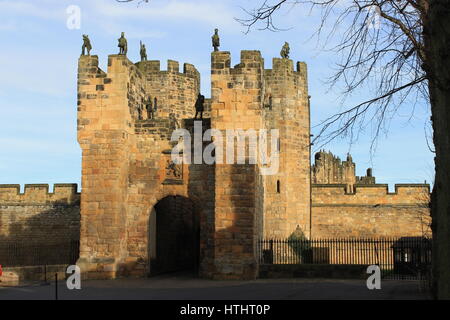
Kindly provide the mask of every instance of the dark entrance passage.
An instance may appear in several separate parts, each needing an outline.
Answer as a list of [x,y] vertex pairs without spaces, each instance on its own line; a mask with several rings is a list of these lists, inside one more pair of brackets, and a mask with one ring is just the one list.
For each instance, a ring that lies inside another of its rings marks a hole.
[[199,241],[199,221],[198,216],[195,212],[193,202],[187,198],[180,196],[168,196],[159,201],[155,206],[150,219],[149,238],[151,263],[150,275],[179,271],[189,271],[197,274],[200,244]]

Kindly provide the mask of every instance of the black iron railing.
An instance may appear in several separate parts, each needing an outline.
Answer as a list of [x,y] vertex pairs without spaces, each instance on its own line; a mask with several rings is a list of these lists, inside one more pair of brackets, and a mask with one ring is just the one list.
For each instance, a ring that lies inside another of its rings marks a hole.
[[50,243],[46,244],[38,243],[16,242],[0,242],[0,264],[4,267],[35,266],[66,264],[75,264],[79,256],[79,241],[64,241],[66,242]]
[[263,239],[258,242],[258,257],[260,264],[330,264],[379,265],[384,278],[407,279],[414,279],[426,277],[431,268],[431,239],[419,237],[403,237],[399,238],[382,238],[366,239],[358,238],[336,239]]

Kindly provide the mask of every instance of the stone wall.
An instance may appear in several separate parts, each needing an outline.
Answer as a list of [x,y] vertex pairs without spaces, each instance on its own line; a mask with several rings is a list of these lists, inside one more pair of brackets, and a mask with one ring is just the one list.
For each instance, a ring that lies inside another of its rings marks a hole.
[[430,225],[429,200],[429,185],[417,185],[399,184],[395,185],[395,192],[389,194],[387,185],[378,184],[372,185],[357,185],[353,193],[346,193],[346,185],[312,185],[312,238],[377,237],[431,236]]
[[73,240],[78,241],[80,237],[80,193],[77,193],[77,184],[55,184],[53,193],[48,193],[49,187],[47,184],[27,184],[24,189],[24,193],[20,193],[20,185],[0,185],[0,243],[5,242],[19,243],[38,245],[47,245],[61,243],[67,243]]

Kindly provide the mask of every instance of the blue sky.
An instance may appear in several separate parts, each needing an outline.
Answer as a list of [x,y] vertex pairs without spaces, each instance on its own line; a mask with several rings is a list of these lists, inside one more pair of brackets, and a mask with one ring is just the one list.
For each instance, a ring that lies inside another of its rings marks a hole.
[[[214,28],[218,27],[221,38],[221,50],[231,51],[233,65],[238,63],[240,50],[260,50],[265,60],[265,68],[271,68],[272,57],[278,57],[283,41],[289,41],[291,48],[291,58],[296,61],[305,61],[308,65],[312,126],[341,109],[338,88],[329,89],[323,82],[331,74],[338,55],[323,51],[312,36],[318,21],[318,15],[298,8],[283,11],[277,18],[278,24],[290,30],[281,32],[260,31],[254,30],[248,34],[233,18],[245,16],[241,7],[251,8],[255,1],[245,0],[210,1],[206,0],[154,0],[147,4],[135,2],[130,4],[118,3],[114,0],[79,1],[51,0],[0,0],[0,32],[3,45],[0,56],[0,183],[22,184],[27,183],[80,183],[81,167],[81,152],[76,139],[76,76],[77,60],[81,52],[82,34],[89,34],[93,48],[91,53],[99,56],[101,67],[106,70],[107,55],[118,53],[117,40],[123,30],[128,38],[128,58],[133,61],[139,61],[139,40],[146,44],[149,60],[160,60],[164,70],[168,59],[195,64],[202,76],[202,90],[206,97],[210,97],[210,38]],[[372,167],[378,183],[420,183],[433,180],[433,155],[427,148],[423,125],[430,115],[426,105],[417,105],[411,118],[410,102],[406,102],[392,122],[388,134],[381,136],[375,154],[370,153],[370,127],[355,144],[351,145],[344,139],[338,140],[325,147],[343,159],[349,150],[357,166],[357,175],[364,175],[366,167]],[[70,29],[65,25],[69,16],[66,10],[72,4],[81,8],[81,29]],[[348,102],[356,102],[370,97],[368,87],[353,95]]]

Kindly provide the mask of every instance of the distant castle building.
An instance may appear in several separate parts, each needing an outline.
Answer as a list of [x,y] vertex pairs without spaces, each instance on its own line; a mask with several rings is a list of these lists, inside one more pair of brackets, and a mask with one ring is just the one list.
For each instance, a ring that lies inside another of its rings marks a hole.
[[350,154],[347,155],[346,161],[341,161],[339,157],[334,156],[331,152],[320,151],[315,154],[315,162],[312,166],[312,184],[345,184],[347,193],[352,193],[355,189],[355,185],[370,185],[375,184],[375,177],[372,176],[372,169],[368,167],[366,176],[359,177],[355,175],[355,165]]
[[[53,193],[48,193],[48,185],[26,185],[24,194],[20,194],[18,185],[0,185],[0,235],[5,238],[33,237],[33,232],[27,234],[22,230],[39,230],[35,217],[44,224],[50,239],[80,239],[80,256],[78,264],[87,276],[93,278],[113,278],[119,276],[139,276],[173,270],[182,267],[197,267],[201,276],[213,278],[250,279],[257,277],[258,263],[255,255],[258,238],[286,238],[299,230],[305,237],[351,237],[420,236],[427,228],[429,185],[396,185],[394,193],[389,193],[387,185],[376,184],[370,168],[364,177],[355,176],[355,164],[349,155],[345,162],[324,151],[315,154],[315,164],[310,166],[310,107],[308,95],[306,64],[285,58],[273,58],[273,69],[265,69],[260,51],[242,51],[239,63],[232,68],[230,52],[214,51],[211,55],[211,98],[205,100],[202,129],[278,129],[280,133],[279,148],[279,171],[273,175],[261,175],[261,164],[176,164],[171,161],[171,133],[178,127],[193,132],[196,99],[200,91],[200,74],[193,65],[185,63],[181,72],[178,62],[169,59],[166,70],[161,70],[159,61],[132,62],[124,55],[109,55],[107,73],[98,67],[98,56],[81,56],[78,63],[78,139],[82,152],[82,188],[81,196],[73,185],[56,185]],[[38,237],[38,241],[50,241],[48,237]]]

